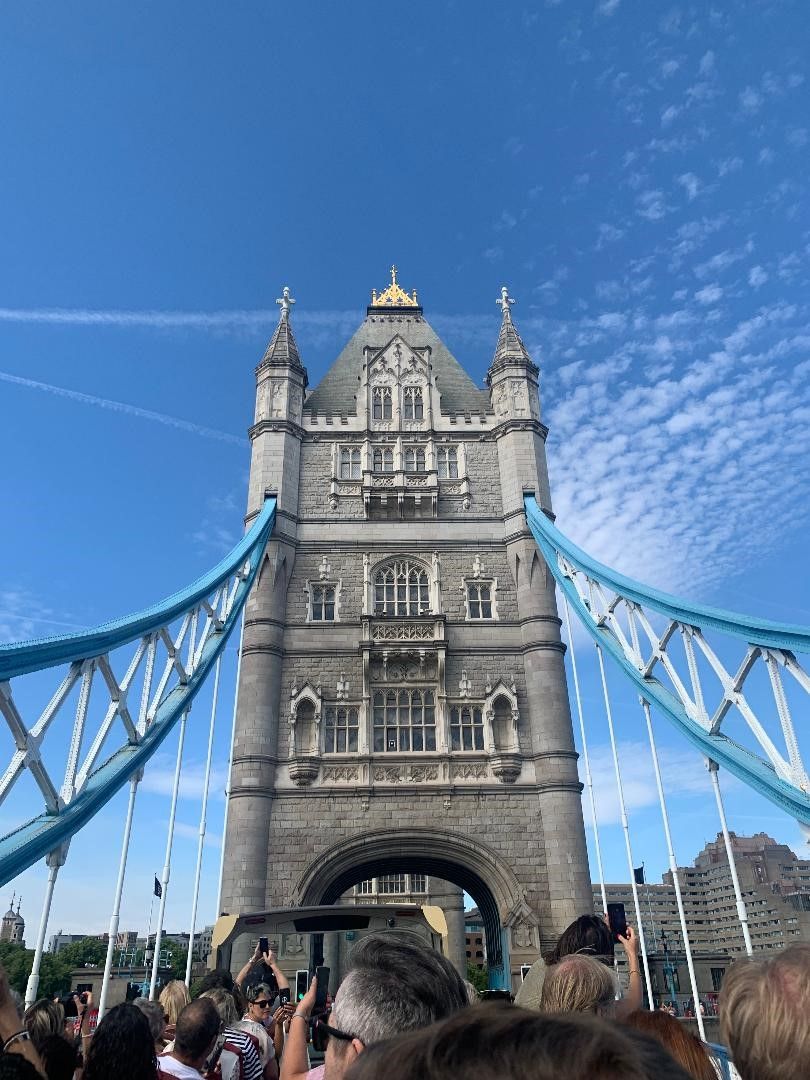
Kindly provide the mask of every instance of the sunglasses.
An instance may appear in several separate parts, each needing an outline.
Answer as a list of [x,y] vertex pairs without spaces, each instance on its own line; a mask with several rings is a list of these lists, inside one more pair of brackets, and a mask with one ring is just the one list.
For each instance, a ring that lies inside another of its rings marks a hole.
[[266,999],[257,1000],[252,1003],[253,1005],[262,1009],[270,1007],[271,1003],[269,1000]]
[[320,1052],[324,1052],[330,1037],[341,1041],[350,1042],[357,1038],[352,1034],[344,1032],[329,1025],[325,1019],[321,1018],[315,1018],[312,1023],[312,1044],[314,1049]]

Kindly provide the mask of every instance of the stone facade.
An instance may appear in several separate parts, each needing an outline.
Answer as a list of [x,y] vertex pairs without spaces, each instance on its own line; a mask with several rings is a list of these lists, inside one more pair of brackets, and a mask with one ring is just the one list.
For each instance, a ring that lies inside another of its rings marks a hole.
[[456,884],[474,896],[486,925],[487,953],[496,981],[509,982],[502,960],[515,972],[592,902],[554,586],[527,528],[522,499],[528,490],[550,511],[537,370],[511,322],[508,297],[486,391],[476,387],[431,328],[416,301],[394,284],[368,308],[367,317],[318,387],[305,397],[307,379],[290,326],[289,300],[258,371],[248,515],[251,521],[268,491],[278,495],[277,524],[245,617],[222,893],[222,909],[230,912],[333,901],[359,881],[387,873],[426,873]]

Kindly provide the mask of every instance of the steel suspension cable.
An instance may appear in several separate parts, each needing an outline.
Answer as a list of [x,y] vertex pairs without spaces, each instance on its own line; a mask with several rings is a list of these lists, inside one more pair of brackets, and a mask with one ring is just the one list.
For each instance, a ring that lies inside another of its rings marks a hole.
[[241,618],[235,683],[227,777],[225,793],[225,804],[220,861],[219,879],[216,912],[217,918],[222,910],[222,885],[224,869],[225,848],[229,816],[230,796],[235,735],[235,726],[239,697],[239,692],[245,621],[245,612],[243,611]]
[[206,827],[206,819],[213,751],[221,661],[221,655],[216,662],[213,685],[211,714],[201,807],[197,858],[193,890],[193,897],[190,922],[190,931],[185,978],[186,985],[190,988],[190,981],[198,902]]
[[700,1012],[697,982],[682,896],[678,867],[672,839],[659,761],[652,723],[649,703],[642,697],[641,702],[644,712],[661,812],[663,828],[667,847],[669,864],[674,886],[681,930],[695,1008],[695,1016],[701,1037],[705,1042],[705,1033],[703,1019]]
[[39,928],[31,972],[26,986],[25,1003],[26,1008],[32,1004],[37,999],[41,962],[54,890],[59,870],[64,861],[66,852],[57,851],[50,854],[47,858],[49,869],[45,895],[43,902]]
[[654,1000],[637,886],[635,880],[634,865],[627,813],[624,799],[620,765],[605,672],[603,655],[600,646],[595,644],[598,658],[613,759],[617,791],[629,870],[630,882],[634,903],[640,948],[648,997],[648,1008],[654,1009]]
[[121,904],[124,885],[135,803],[139,782],[142,776],[140,772],[131,779],[116,888],[112,914],[110,921],[107,952],[101,990],[98,1005],[98,1021],[102,1019],[105,1013],[109,984],[118,932]]
[[603,913],[607,914],[607,899],[605,881],[598,826],[595,797],[592,777],[577,666],[571,627],[570,614],[567,598],[563,597],[569,653],[571,662],[583,755],[586,787],[589,795],[594,841],[594,847],[597,864],[602,901]]
[[711,777],[723,835],[735,896],[737,912],[741,927],[747,956],[752,956],[753,952],[746,906],[743,898],[736,867],[736,863],[725,814],[718,774],[719,768],[716,762],[707,759],[707,764]]

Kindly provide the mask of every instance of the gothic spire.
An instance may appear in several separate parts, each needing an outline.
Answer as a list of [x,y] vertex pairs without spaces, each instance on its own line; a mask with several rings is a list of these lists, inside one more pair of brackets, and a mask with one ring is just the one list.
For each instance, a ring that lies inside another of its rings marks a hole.
[[503,364],[510,364],[524,362],[532,364],[531,359],[519,334],[512,320],[511,313],[511,307],[516,301],[508,295],[508,288],[502,285],[500,298],[495,301],[502,308],[502,322],[492,363],[491,370]]
[[258,367],[273,366],[288,366],[305,372],[292,329],[290,318],[292,305],[296,303],[295,299],[291,297],[289,286],[283,286],[282,297],[277,299],[276,303],[280,306],[280,313],[279,322]]

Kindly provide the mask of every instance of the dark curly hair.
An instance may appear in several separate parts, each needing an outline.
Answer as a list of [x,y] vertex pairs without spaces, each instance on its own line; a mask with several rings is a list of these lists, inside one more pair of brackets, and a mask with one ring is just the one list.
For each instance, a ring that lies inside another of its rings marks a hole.
[[109,1011],[98,1026],[90,1044],[82,1080],[108,1080],[112,1076],[118,1080],[154,1080],[156,1072],[156,1061],[153,1041],[148,1021],[143,1012],[130,1003],[122,1003]]
[[550,965],[557,964],[563,957],[577,953],[582,953],[602,959],[607,958],[612,962],[614,951],[614,943],[611,930],[602,918],[596,915],[589,914],[580,916],[564,930],[553,950],[544,957],[546,964]]

